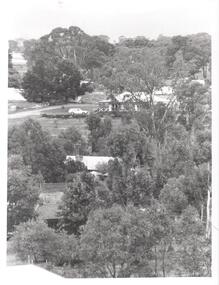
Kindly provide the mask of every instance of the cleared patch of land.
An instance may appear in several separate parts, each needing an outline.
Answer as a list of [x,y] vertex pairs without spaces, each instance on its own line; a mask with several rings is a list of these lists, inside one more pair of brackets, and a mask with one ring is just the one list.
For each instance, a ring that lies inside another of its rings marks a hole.
[[[70,127],[75,127],[83,136],[87,138],[89,133],[85,119],[86,118],[72,118],[66,119],[54,118],[50,118],[42,117],[38,112],[35,116],[30,114],[34,112],[30,112],[27,116],[23,117],[15,118],[10,118],[9,116],[8,123],[8,127],[17,126],[25,121],[29,118],[31,118],[39,122],[43,128],[43,129],[48,131],[51,135],[55,137],[59,135],[61,131],[63,131]],[[69,108],[65,107],[64,110],[62,107],[58,107],[58,109],[46,110],[45,111],[41,110],[41,114],[46,113],[55,113],[53,114],[60,113],[66,113]],[[83,110],[88,110],[90,111],[95,110],[95,106],[90,104],[74,104],[72,108],[81,108],[82,110],[82,105],[83,105]],[[112,118],[113,129],[114,129],[118,128],[121,124],[121,119],[119,118]]]

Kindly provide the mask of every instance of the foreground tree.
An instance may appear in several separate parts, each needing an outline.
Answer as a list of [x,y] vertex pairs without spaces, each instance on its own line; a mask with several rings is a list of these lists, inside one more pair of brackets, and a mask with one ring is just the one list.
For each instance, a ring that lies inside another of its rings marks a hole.
[[33,102],[42,102],[55,103],[56,101],[61,102],[67,103],[69,99],[75,99],[79,95],[81,95],[80,82],[82,78],[79,72],[73,63],[67,60],[63,59],[53,63],[49,64],[42,61],[37,61],[33,68],[26,73],[23,79],[22,86],[23,90],[23,95],[28,101]]
[[64,167],[65,153],[60,145],[55,141],[53,141],[49,134],[43,130],[41,126],[38,122],[31,119],[29,119],[22,123],[19,127],[15,126],[9,129],[8,148],[10,154],[21,154],[25,165],[30,165],[32,174],[37,174],[40,172],[43,176],[46,182],[59,182],[64,180]]
[[210,240],[205,237],[204,233],[205,229],[203,224],[199,217],[197,210],[193,206],[188,206],[183,212],[180,218],[176,223],[175,232],[177,246],[176,255],[178,264],[181,266],[181,274],[184,276],[190,276],[194,277],[205,276],[211,276],[211,249]]
[[8,174],[8,184],[7,207],[7,231],[9,232],[14,230],[14,226],[22,222],[25,222],[30,219],[36,216],[35,207],[37,202],[39,198],[39,182],[35,176],[31,176],[29,172],[23,168],[24,169],[9,169]]
[[150,267],[149,261],[151,258],[151,251],[150,251],[152,244],[150,237],[151,224],[145,217],[144,213],[132,207],[125,209],[118,206],[115,206],[106,210],[99,209],[89,216],[88,222],[85,226],[81,236],[80,245],[80,255],[85,264],[85,269],[84,276],[101,277],[109,277],[113,278],[120,277],[148,277],[153,275],[152,271]]
[[62,218],[62,225],[69,233],[73,233],[78,234],[80,226],[86,223],[89,213],[93,208],[95,204],[95,184],[93,175],[89,174],[90,173],[84,171],[80,173],[75,174],[68,178],[67,189],[64,195],[60,209],[61,210],[60,215]]
[[33,220],[25,223],[22,223],[16,227],[16,230],[12,239],[12,247],[14,251],[22,261],[35,263],[42,262],[50,262],[55,265],[70,264],[73,259],[77,256],[77,242],[76,238],[72,235],[68,235],[64,232],[56,233],[53,229],[48,227],[47,224],[40,220],[34,221]]

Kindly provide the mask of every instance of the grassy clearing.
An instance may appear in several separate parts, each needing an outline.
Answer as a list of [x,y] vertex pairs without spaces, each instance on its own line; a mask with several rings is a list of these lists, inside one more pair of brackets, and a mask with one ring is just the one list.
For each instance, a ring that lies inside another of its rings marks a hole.
[[88,136],[88,131],[86,123],[84,118],[80,118],[76,119],[77,118],[66,119],[44,118],[40,116],[28,116],[28,117],[16,119],[9,119],[8,123],[8,127],[17,126],[25,121],[30,118],[31,118],[39,122],[43,128],[43,129],[48,131],[51,135],[55,137],[59,135],[61,131],[63,131],[70,127],[74,127],[81,132],[82,135],[86,137]]
[[78,130],[80,131],[83,136],[87,137],[88,133],[87,124],[86,126],[85,120],[84,118],[80,118],[62,119],[54,119],[38,117],[38,119],[37,119],[44,129],[50,132],[52,136],[57,136],[61,133],[60,132],[65,130],[70,127],[74,127]]
[[102,92],[95,91],[91,93],[87,93],[81,97],[83,102],[93,104],[93,103],[97,103],[102,100],[105,100],[106,98],[106,93],[104,91]]
[[[42,117],[38,115],[35,115],[26,117],[22,118],[10,119],[8,121],[8,127],[17,126],[25,121],[30,118],[31,118],[39,122],[43,128],[43,129],[48,131],[51,135],[55,137],[59,135],[61,131],[63,131],[70,127],[75,127],[83,136],[87,138],[89,133],[86,122],[85,123],[85,118],[78,118],[62,119],[48,118]],[[113,118],[112,121],[113,129],[118,129],[121,125],[121,119],[119,118]],[[52,112],[57,113],[57,109],[53,110],[49,110]],[[62,112],[64,112],[62,108],[58,110],[62,110]],[[49,111],[45,111],[46,114]]]

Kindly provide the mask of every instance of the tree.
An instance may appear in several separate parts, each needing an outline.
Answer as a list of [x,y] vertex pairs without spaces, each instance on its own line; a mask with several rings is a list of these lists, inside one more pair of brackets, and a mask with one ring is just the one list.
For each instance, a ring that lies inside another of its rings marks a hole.
[[151,225],[144,213],[132,207],[124,209],[119,206],[114,206],[109,209],[100,209],[92,213],[89,217],[88,221],[83,230],[80,241],[80,254],[81,258],[85,263],[85,270],[89,268],[89,273],[83,273],[87,277],[109,277],[113,278],[120,277],[148,277],[153,275],[149,262],[151,255],[150,249],[152,245],[150,238]]
[[199,217],[197,210],[193,206],[188,206],[182,213],[181,217],[178,221],[176,225],[176,233],[175,233],[177,245],[176,255],[179,263],[182,267],[183,275],[190,276],[210,276],[211,272],[211,260],[210,247],[209,240],[205,238],[204,233],[204,227]]
[[110,152],[113,157],[118,157],[122,159],[127,167],[129,167],[138,164],[143,164],[144,158],[144,153],[143,148],[145,144],[145,138],[143,134],[141,133],[139,128],[137,124],[129,124],[131,125],[126,125],[122,127],[119,129],[113,131],[108,138],[108,142],[107,142]]
[[92,152],[99,152],[101,146],[102,148],[104,144],[101,145],[99,141],[101,139],[105,139],[110,133],[112,129],[112,122],[110,118],[108,117],[107,117],[103,119],[97,114],[93,113],[90,113],[86,119],[86,123],[87,123],[90,134],[89,138],[91,146]]
[[72,26],[67,29],[65,28],[58,27],[54,29],[48,34],[43,36],[39,39],[34,41],[35,40],[26,41],[25,44],[24,54],[28,62],[28,66],[32,68],[38,60],[42,60],[47,63],[52,61],[53,63],[57,61],[66,59],[74,64],[77,69],[81,71],[84,76],[90,76],[91,80],[92,78],[93,69],[98,68],[110,58],[114,53],[114,45],[111,44],[97,36],[90,36],[80,29],[79,27]]
[[14,68],[12,62],[12,53],[10,48],[8,51],[8,87],[11,88],[20,88],[21,84],[21,78],[19,74]]
[[176,178],[170,178],[165,185],[160,194],[159,199],[165,206],[167,210],[168,210],[170,215],[177,216],[181,214],[183,210],[187,207],[188,203],[188,202],[187,198],[181,189],[179,182]]
[[61,213],[60,211],[60,215],[63,221],[62,223],[64,228],[70,233],[74,232],[78,235],[80,226],[86,223],[89,214],[95,204],[95,184],[93,175],[92,175],[87,172],[83,172],[72,175],[72,180],[67,182],[67,189],[63,196],[62,203],[60,207]]
[[39,185],[36,178],[28,173],[28,171],[16,169],[8,170],[8,185],[7,208],[7,231],[9,232],[14,230],[14,226],[22,222],[26,222],[28,220],[36,216],[35,209],[36,204],[39,198]]
[[164,142],[157,144],[155,140],[154,151],[154,160],[153,169],[152,169],[155,174],[157,173],[164,183],[165,184],[169,178],[173,177],[177,177],[180,175],[184,174],[186,170],[191,164],[194,165],[193,160],[190,144],[190,139],[188,133],[183,126],[177,124],[171,126],[166,132],[164,138]]
[[[154,125],[156,130],[156,134],[157,134],[156,138],[158,142],[163,143],[167,132],[169,130],[172,128],[176,120],[176,112],[174,108],[168,108],[162,103],[157,103],[154,107]],[[134,114],[134,118],[135,118],[141,130],[149,137],[154,137],[153,121],[152,110],[151,108],[143,108],[145,109],[140,110]]]
[[[133,100],[142,108],[149,109],[150,115],[151,127],[152,131],[151,132],[154,137],[158,136],[156,127],[155,108],[154,92],[162,87],[167,76],[167,71],[165,65],[164,58],[157,49],[153,49],[147,47],[139,49],[123,48],[118,49],[118,53],[115,57],[111,67],[106,67],[105,71],[101,77],[102,82],[110,92],[118,93],[124,90],[130,92]],[[168,109],[173,105],[174,102],[173,97],[165,108],[165,112],[162,113],[165,118]],[[148,101],[142,100],[142,94],[144,94]]]
[[72,177],[71,173],[72,174],[76,174],[74,173],[80,172],[87,171],[87,168],[83,162],[79,161],[75,160],[77,161],[70,159],[69,159],[65,161],[65,169],[67,173],[66,174],[66,181],[71,181]]
[[81,133],[74,127],[69,127],[69,128],[59,134],[57,141],[60,145],[62,145],[65,151],[66,155],[76,154],[80,154],[82,155],[87,153],[87,145],[85,140],[84,137],[82,137]]
[[128,181],[127,194],[129,203],[134,203],[132,204],[136,207],[146,207],[150,205],[153,197],[153,194],[155,186],[153,179],[150,174],[148,170],[145,168],[140,168],[142,169],[132,171],[129,175]]
[[209,93],[206,87],[198,83],[194,83],[186,82],[177,86],[176,91],[177,101],[178,99],[179,105],[179,116],[178,121],[186,127],[186,129],[191,131],[194,126],[199,122],[197,121],[203,121],[209,110],[210,104],[210,100]]
[[14,252],[18,255],[21,260],[36,263],[45,261],[50,262],[55,265],[70,264],[73,259],[77,257],[77,239],[72,235],[68,235],[64,232],[56,233],[53,229],[48,227],[47,224],[40,220],[34,221],[33,220],[25,223],[21,223],[20,225],[16,226],[16,230],[12,239],[12,243]]
[[72,62],[65,59],[59,60],[49,64],[41,60],[37,61],[33,68],[27,72],[24,76],[22,84],[23,91],[23,95],[28,101],[33,102],[46,102],[53,103],[57,101],[67,103],[70,98],[74,99],[80,94],[80,82],[82,78],[79,71]]
[[8,150],[10,154],[21,154],[25,165],[30,165],[32,174],[37,174],[40,172],[43,176],[46,182],[55,182],[64,180],[64,166],[65,154],[63,150],[56,141],[53,141],[49,134],[43,130],[41,126],[38,122],[31,119],[28,119],[18,127],[16,126],[12,127],[9,131],[9,137]]
[[201,221],[206,221],[207,224],[207,205],[208,193],[210,190],[211,178],[210,180],[211,174],[211,172],[207,163],[203,164],[198,166],[199,167],[194,167],[191,169],[189,169],[185,176],[180,176],[178,180],[179,180],[182,186],[182,189],[185,195],[186,195],[190,205],[194,207],[195,207],[199,214]]
[[159,276],[164,276],[162,277],[168,276],[168,272],[172,270],[172,264],[174,267],[174,262],[172,262],[172,256],[171,251],[174,239],[173,233],[174,227],[174,221],[163,204],[159,200],[152,199],[150,207],[146,207],[144,210],[145,215],[152,225],[150,233],[150,237],[152,244],[152,252],[153,266],[154,276],[158,277]]

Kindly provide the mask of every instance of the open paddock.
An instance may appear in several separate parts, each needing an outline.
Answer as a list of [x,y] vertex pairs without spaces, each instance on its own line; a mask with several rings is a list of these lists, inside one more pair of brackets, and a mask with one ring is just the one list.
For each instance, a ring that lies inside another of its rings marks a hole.
[[[50,118],[42,117],[39,115],[33,115],[27,117],[11,119],[8,120],[8,127],[17,126],[25,121],[30,118],[39,122],[43,128],[43,129],[47,131],[54,137],[58,136],[60,133],[70,127],[75,127],[81,134],[87,138],[89,133],[85,119],[86,118],[72,118],[66,119],[54,118]],[[117,129],[118,128],[122,125],[121,123],[121,119],[119,118],[112,118],[113,129]],[[52,110],[55,111],[57,110]]]

